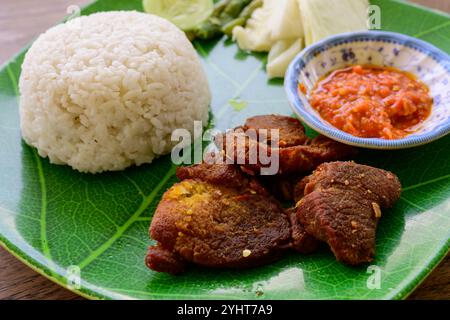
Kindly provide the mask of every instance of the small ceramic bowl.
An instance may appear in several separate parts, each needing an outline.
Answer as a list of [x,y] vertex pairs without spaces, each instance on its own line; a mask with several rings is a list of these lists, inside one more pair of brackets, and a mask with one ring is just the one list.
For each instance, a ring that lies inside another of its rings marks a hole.
[[[450,58],[447,54],[428,43],[402,34],[378,31],[347,33],[330,37],[306,48],[291,62],[285,77],[285,88],[289,102],[295,113],[309,126],[324,135],[346,144],[367,148],[378,149],[399,149],[422,145],[442,137],[450,132]],[[374,138],[360,138],[347,133],[336,128],[321,118],[317,111],[312,108],[308,101],[308,94],[321,77],[336,69],[347,67],[356,64],[367,64],[379,66],[390,66],[414,74],[430,88],[430,93],[434,99],[431,115],[417,127],[415,132],[401,139],[389,140]],[[305,95],[298,90],[298,83],[304,84],[307,90]]]

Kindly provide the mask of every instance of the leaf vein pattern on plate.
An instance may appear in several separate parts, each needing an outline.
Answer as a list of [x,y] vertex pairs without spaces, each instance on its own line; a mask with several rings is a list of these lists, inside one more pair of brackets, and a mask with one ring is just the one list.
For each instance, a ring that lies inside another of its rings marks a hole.
[[414,35],[414,37],[420,38],[418,37],[423,37],[423,36],[435,31],[439,30],[445,27],[450,25],[450,21],[448,21],[444,23],[433,27],[428,29],[428,30],[423,31]]
[[200,43],[195,43],[195,47],[205,61],[219,74],[225,79],[231,83],[231,84],[237,88],[241,85],[229,76],[208,57],[208,55],[203,47]]
[[[255,79],[261,69],[261,65],[259,65],[254,69],[245,82],[235,91],[230,99],[234,99],[238,98],[240,94],[244,91],[251,82],[251,81]],[[220,107],[218,111],[217,112],[217,118],[219,118],[223,117],[225,112],[226,112],[226,108],[229,104],[228,102],[221,107]]]
[[171,168],[169,170],[164,177],[160,182],[146,198],[144,198],[141,204],[134,214],[120,227],[119,227],[114,235],[95,250],[81,262],[78,265],[80,269],[83,269],[109,248],[116,240],[120,238],[123,234],[140,216],[148,207],[154,200],[158,193],[175,173],[176,166],[172,164]]

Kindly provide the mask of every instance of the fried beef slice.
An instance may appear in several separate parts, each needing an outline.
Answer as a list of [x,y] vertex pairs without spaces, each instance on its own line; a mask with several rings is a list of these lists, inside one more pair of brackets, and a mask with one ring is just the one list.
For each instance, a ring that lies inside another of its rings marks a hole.
[[290,208],[286,210],[287,215],[288,215],[291,226],[291,247],[298,252],[305,254],[311,253],[317,249],[319,242],[316,238],[307,233],[304,227],[300,222],[295,208]]
[[296,189],[298,193],[295,197],[300,198],[296,206],[297,217],[305,229],[307,233],[320,240],[327,242],[334,254],[338,260],[351,265],[355,265],[372,261],[375,253],[375,240],[377,223],[381,215],[381,209],[392,207],[400,197],[401,187],[399,180],[393,173],[383,170],[364,165],[360,165],[353,162],[333,162],[320,165],[311,176],[305,178]]
[[[323,136],[319,136],[311,140],[305,134],[304,126],[296,119],[291,117],[276,115],[267,115],[249,118],[244,125],[229,131],[217,139],[216,142],[223,150],[227,158],[232,159],[234,163],[240,165],[243,170],[249,174],[259,175],[262,168],[268,167],[268,164],[261,161],[260,155],[265,155],[269,158],[273,157],[277,157],[279,161],[279,168],[277,174],[297,174],[308,173],[315,169],[319,164],[330,161],[350,159],[356,152],[355,148],[340,143],[327,138]],[[270,133],[270,129],[279,129],[279,142],[277,147],[274,140]],[[261,129],[268,129],[267,134]],[[257,156],[252,156],[255,152],[257,149]]]
[[[204,164],[178,168],[177,172],[177,176],[180,180],[189,179],[200,179],[215,184],[225,185],[229,187],[240,188],[246,185],[261,195],[267,195],[270,199],[273,195],[283,200],[292,200],[292,196],[295,185],[300,179],[299,177],[268,176],[267,179],[274,180],[278,182],[273,184],[265,183],[271,188],[270,192],[260,184],[261,178],[255,179],[255,177],[247,175],[237,168],[237,166],[224,164]],[[315,238],[306,233],[305,229],[298,220],[296,216],[296,212],[294,208],[287,208],[285,213],[289,220],[291,227],[291,247],[295,250],[301,253],[311,253],[317,248],[318,242]]]
[[177,170],[177,175],[182,181],[171,187],[163,196],[156,210],[150,229],[151,238],[157,241],[157,245],[149,248],[146,263],[148,267],[154,270],[175,274],[183,271],[186,263],[193,263],[204,266],[222,268],[246,268],[268,263],[278,258],[291,244],[291,235],[289,220],[280,204],[252,177],[248,177],[235,166],[223,164],[207,165],[203,164],[190,167],[182,167]]
[[216,163],[212,164],[203,163],[201,164],[177,168],[176,176],[181,180],[194,179],[210,183],[214,185],[219,185],[241,189],[249,188],[261,195],[265,195],[269,196],[269,194],[263,186],[253,177],[247,175],[236,166],[224,163],[220,164]]
[[268,142],[270,145],[271,138],[270,133],[270,129],[279,129],[279,147],[287,147],[301,145],[307,142],[309,138],[305,134],[305,130],[301,123],[298,119],[290,117],[278,115],[267,115],[265,116],[256,116],[247,119],[243,128],[243,130],[254,129],[258,132],[262,129],[268,130],[266,137],[263,136],[263,140]]
[[284,202],[289,201],[289,202],[293,201],[296,193],[296,188],[299,183],[304,177],[304,175],[275,175],[273,176],[259,176],[258,179],[262,184],[274,197],[280,201]]

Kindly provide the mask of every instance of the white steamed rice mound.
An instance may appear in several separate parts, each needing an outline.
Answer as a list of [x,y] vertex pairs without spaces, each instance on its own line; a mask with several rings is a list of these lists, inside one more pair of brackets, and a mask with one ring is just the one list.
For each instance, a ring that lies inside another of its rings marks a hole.
[[157,156],[169,153],[175,142],[170,141],[172,131],[177,128],[183,128],[193,132],[193,120],[200,120],[206,125],[211,97],[206,77],[196,52],[184,33],[168,21],[152,15],[135,12],[106,12],[78,18],[52,28],[38,38],[28,52],[23,63],[20,81],[20,118],[23,138],[30,145],[36,147],[41,157],[48,157],[54,164],[67,164],[80,171],[95,173],[110,170],[121,170],[131,165],[149,163]]

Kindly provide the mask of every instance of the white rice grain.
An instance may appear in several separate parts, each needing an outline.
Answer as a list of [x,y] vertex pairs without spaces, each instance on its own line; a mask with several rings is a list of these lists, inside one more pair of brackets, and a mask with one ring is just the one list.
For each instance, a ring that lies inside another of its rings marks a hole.
[[22,136],[28,144],[37,148],[40,155],[49,158],[53,164],[67,164],[79,171],[95,173],[113,170],[121,170],[129,166],[152,162],[155,157],[169,153],[175,142],[169,141],[173,129],[183,128],[192,132],[194,120],[202,121],[206,125],[211,97],[206,77],[196,52],[184,33],[168,21],[149,14],[122,11],[118,12],[105,12],[77,18],[48,30],[37,39],[26,55],[19,83],[20,93],[20,115]]

